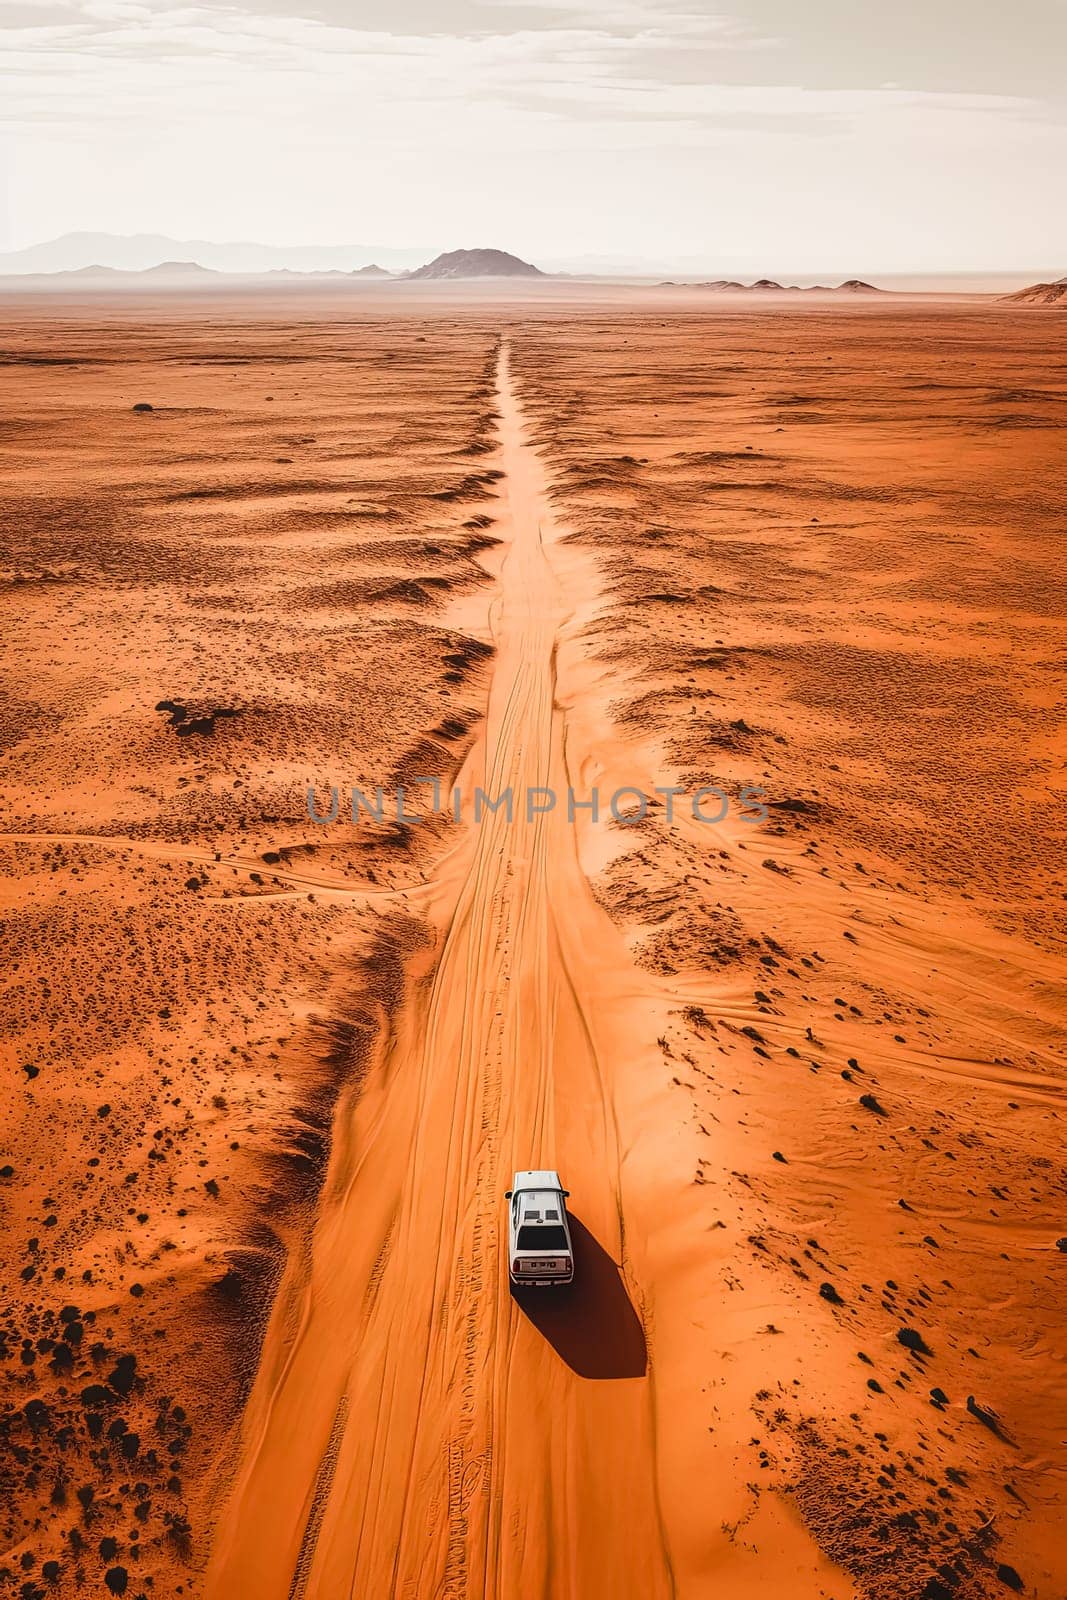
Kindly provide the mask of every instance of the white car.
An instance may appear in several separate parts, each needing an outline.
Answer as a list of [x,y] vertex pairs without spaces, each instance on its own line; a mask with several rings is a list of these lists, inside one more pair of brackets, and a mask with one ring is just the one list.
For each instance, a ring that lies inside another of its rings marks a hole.
[[570,1284],[574,1274],[573,1250],[565,1202],[568,1196],[555,1170],[516,1171],[511,1190],[507,1191],[509,1268],[511,1283],[517,1287]]

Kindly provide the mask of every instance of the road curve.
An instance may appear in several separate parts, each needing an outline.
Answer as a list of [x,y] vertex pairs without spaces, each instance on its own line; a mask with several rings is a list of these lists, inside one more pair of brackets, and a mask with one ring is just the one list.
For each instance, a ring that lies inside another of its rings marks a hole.
[[[577,759],[556,694],[556,651],[561,631],[596,595],[574,592],[574,575],[592,570],[552,559],[560,531],[552,515],[544,466],[530,440],[503,347],[498,368],[500,535],[507,543],[490,615],[496,651],[483,732],[458,779],[471,817],[474,788],[515,794],[513,817],[486,809],[430,888],[430,919],[439,933],[432,968],[414,980],[397,1026],[360,1090],[338,1110],[326,1183],[306,1257],[291,1260],[271,1317],[210,1564],[207,1593],[218,1600],[429,1600],[438,1596],[504,1600],[660,1600],[675,1593],[656,1495],[654,1402],[636,1284],[626,1258],[618,1141],[608,1067],[595,1046],[597,937],[603,922],[580,867],[565,808],[526,818],[526,789],[549,785],[563,798]],[[517,1304],[508,1290],[503,1192],[515,1167],[558,1167],[572,1190],[579,1279],[567,1302]]]

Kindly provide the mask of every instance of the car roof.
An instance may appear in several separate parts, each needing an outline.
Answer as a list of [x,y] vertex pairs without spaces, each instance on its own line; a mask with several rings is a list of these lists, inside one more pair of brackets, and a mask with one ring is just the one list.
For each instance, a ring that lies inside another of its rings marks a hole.
[[554,1191],[558,1194],[563,1189],[557,1171],[542,1169],[542,1170],[515,1171],[512,1188],[514,1193],[533,1191]]
[[566,1228],[566,1212],[559,1190],[545,1191],[522,1191],[519,1203],[519,1212],[516,1220],[521,1234],[532,1230],[539,1234],[542,1230],[559,1227]]
[[561,1191],[554,1189],[550,1190],[524,1190],[520,1192],[521,1209],[523,1217],[538,1216],[542,1213],[553,1220],[557,1220],[562,1212],[563,1204]]

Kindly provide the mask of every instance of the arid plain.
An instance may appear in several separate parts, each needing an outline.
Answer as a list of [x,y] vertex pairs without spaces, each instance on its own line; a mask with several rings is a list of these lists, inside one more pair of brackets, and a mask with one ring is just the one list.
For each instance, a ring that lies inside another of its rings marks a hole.
[[[1067,1591],[1064,1136],[1067,1086],[1066,323],[1057,311],[972,299],[732,303],[674,290],[465,292],[366,287],[349,293],[7,299],[0,353],[2,1085],[2,1583],[22,1600],[71,1595],[546,1600],[976,1599],[1016,1592],[1057,1600]],[[569,1297],[538,1302],[509,1295],[503,1195],[515,1167],[557,1166],[572,1192],[578,1276]],[[554,812],[473,815],[478,789],[554,787]],[[345,816],[351,786],[406,792],[409,822]],[[714,785],[730,798],[722,822],[697,821],[688,797]],[[336,823],[308,819],[307,787],[343,797]],[[748,786],[765,791],[763,821],[740,806]],[[566,817],[565,789],[603,804]]]

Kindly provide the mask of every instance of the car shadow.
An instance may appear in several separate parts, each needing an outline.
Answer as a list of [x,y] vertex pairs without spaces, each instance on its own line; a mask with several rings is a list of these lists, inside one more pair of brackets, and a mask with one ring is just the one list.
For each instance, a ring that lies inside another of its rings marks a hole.
[[566,1287],[519,1290],[512,1286],[512,1297],[519,1309],[577,1375],[591,1379],[643,1378],[647,1367],[647,1349],[642,1325],[615,1262],[573,1212],[569,1217],[575,1268],[574,1281]]

